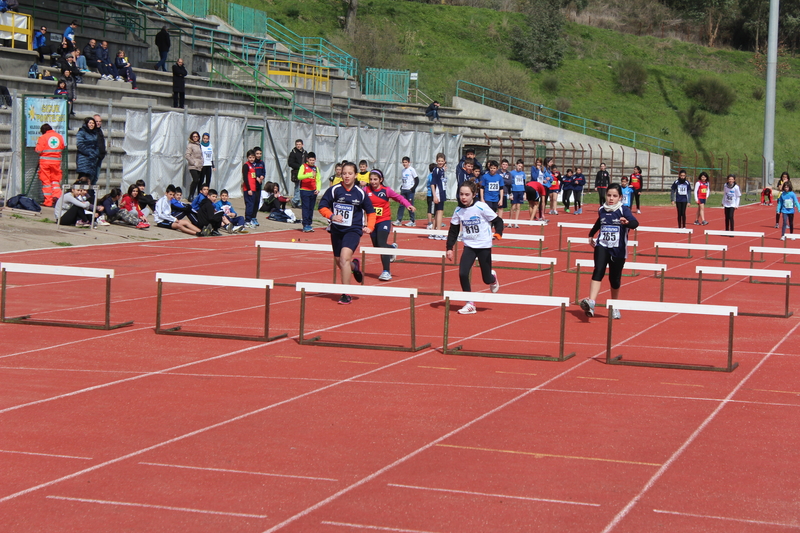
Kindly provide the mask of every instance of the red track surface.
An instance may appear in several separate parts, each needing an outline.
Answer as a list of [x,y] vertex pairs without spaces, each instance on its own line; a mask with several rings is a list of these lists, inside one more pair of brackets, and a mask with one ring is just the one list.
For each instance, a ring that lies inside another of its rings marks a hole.
[[[268,344],[154,335],[156,272],[252,277],[256,273],[254,240],[306,239],[325,244],[328,234],[319,230],[310,236],[291,230],[254,236],[37,251],[3,254],[0,261],[114,268],[112,322],[135,320],[134,326],[109,332],[0,324],[0,523],[2,532],[213,531],[583,532],[784,531],[800,529],[800,388],[797,299],[794,287],[791,318],[737,317],[734,348],[739,367],[732,374],[605,365],[606,311],[589,321],[575,305],[568,308],[565,349],[578,355],[564,363],[441,355],[444,306],[438,297],[422,296],[417,300],[417,343],[431,342],[434,348],[410,353],[297,345],[300,294],[285,286],[273,290],[271,334],[288,332],[291,337]],[[727,318],[628,312],[614,326],[614,352],[635,360],[724,365],[727,346]],[[478,315],[451,315],[450,342],[468,349],[557,354],[558,310],[546,308],[479,304]],[[264,316],[262,291],[165,284],[164,323],[189,329],[257,335]],[[308,303],[307,330],[327,340],[408,345],[408,302],[400,299],[357,298],[346,308],[328,296],[311,296]],[[31,314],[37,319],[102,320],[102,281],[9,273],[7,315]],[[783,312],[783,287],[733,278],[726,283],[704,282],[704,303],[740,306],[741,311]],[[331,260],[327,254],[266,252],[261,276],[281,282],[331,282]],[[557,250],[557,222],[592,222],[591,216],[557,216],[546,229],[545,256],[559,258],[554,295],[574,297],[575,274],[564,273],[566,254]],[[498,270],[503,294],[547,294],[548,272]],[[397,262],[389,286],[438,290],[438,267]],[[770,209],[750,206],[737,211],[737,231],[767,231],[766,246],[780,246]],[[623,279],[622,299],[658,300],[658,279],[643,274]],[[665,301],[696,303],[696,282],[667,280]],[[672,275],[693,276],[696,264],[720,265],[695,252],[692,259],[662,258]],[[729,245],[728,258],[749,259],[748,247],[761,244],[758,239],[713,237],[710,242]],[[673,226],[673,209],[649,207],[639,220],[646,226]],[[677,241],[672,235],[641,233],[639,253],[652,253],[655,241]],[[800,266],[782,264],[782,256],[770,256],[754,267],[792,270],[798,282]],[[401,248],[441,248],[444,243],[400,236]],[[721,209],[710,209],[711,225],[695,229],[694,242],[703,242],[702,229],[721,229]],[[446,289],[459,290],[455,267],[448,266]],[[371,259],[366,284],[377,285],[377,259]],[[564,230],[564,236],[585,235],[585,230]],[[525,250],[500,248],[499,253],[524,254]],[[587,292],[589,275],[582,278],[582,297]]]

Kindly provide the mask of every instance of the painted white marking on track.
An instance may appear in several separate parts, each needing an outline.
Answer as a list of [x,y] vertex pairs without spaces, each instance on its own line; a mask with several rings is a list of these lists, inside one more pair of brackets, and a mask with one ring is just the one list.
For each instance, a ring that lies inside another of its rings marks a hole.
[[337,479],[329,478],[307,476],[283,474],[260,472],[218,468],[169,464],[146,462],[141,462],[138,464],[153,466],[158,466],[172,468],[207,471],[253,475],[290,478],[311,480],[330,481],[338,481]]
[[0,453],[19,454],[24,455],[43,456],[50,457],[71,459],[86,460],[92,460],[92,458],[88,457],[73,456],[67,455],[54,454],[31,452],[11,450],[0,450]]
[[437,533],[432,531],[422,530],[418,530],[380,526],[361,524],[327,521],[322,521],[321,524],[354,528],[383,531],[387,531],[401,533]]
[[230,516],[248,518],[267,518],[267,515],[263,515],[217,511],[189,508],[167,506],[129,502],[110,501],[104,500],[77,498],[50,495],[46,497],[50,499],[107,505],[111,505],[133,507],[138,507],[156,509],[185,512],[216,515]]
[[388,486],[402,488],[440,492],[481,496],[486,496],[500,498],[505,498],[539,502],[596,507],[600,507],[601,504],[561,500],[520,496],[479,492],[448,489],[428,487],[424,487],[407,485],[389,483]]
[[710,515],[705,515],[653,509],[653,512],[661,514],[666,514],[698,518],[703,518],[736,522],[743,523],[765,525],[771,525],[796,529],[800,529],[800,524],[782,523],[778,522],[764,521],[749,519],[745,519],[729,517],[725,517]]

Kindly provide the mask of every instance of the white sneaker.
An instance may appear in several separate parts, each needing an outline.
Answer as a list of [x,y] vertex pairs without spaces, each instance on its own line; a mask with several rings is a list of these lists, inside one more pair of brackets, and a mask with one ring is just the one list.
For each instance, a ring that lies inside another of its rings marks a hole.
[[784,235],[782,236],[781,236],[780,240],[783,241],[787,240],[786,239],[786,236]]
[[237,233],[241,232],[244,228],[244,226],[242,225],[236,225],[238,226],[234,226],[232,230],[233,233]]
[[478,311],[477,310],[473,302],[468,302],[457,312],[460,314],[474,314]]
[[621,314],[619,310],[615,309],[613,309],[611,315],[612,319],[621,319]]
[[433,229],[433,224],[427,224],[426,229],[430,230]]
[[430,234],[429,236],[428,234],[428,239],[433,240],[437,240],[437,236],[432,234]]
[[[390,255],[390,263],[392,263],[396,261],[396,255],[392,255],[391,257]],[[395,249],[399,248],[397,247],[399,246],[395,243],[394,242],[391,246]]]
[[518,229],[521,227],[517,224],[514,224],[514,229]]
[[397,220],[396,220],[392,222],[392,225],[396,227],[399,226],[401,226],[401,222]]
[[594,317],[595,301],[588,298],[585,298],[580,301],[580,306],[588,317]]
[[117,76],[116,79],[116,81],[120,82],[124,82],[125,81],[121,76]]
[[383,271],[381,275],[377,278],[380,280],[383,281],[388,281],[392,279],[392,275],[387,271]]
[[494,282],[490,284],[490,289],[492,293],[496,293],[499,291],[500,285],[495,271],[493,269],[491,272],[494,277],[495,277],[495,281]]
[[403,225],[406,227],[415,227],[415,223],[410,221]]
[[437,236],[437,239],[440,240],[446,240],[447,238],[447,236],[445,235],[441,235]]

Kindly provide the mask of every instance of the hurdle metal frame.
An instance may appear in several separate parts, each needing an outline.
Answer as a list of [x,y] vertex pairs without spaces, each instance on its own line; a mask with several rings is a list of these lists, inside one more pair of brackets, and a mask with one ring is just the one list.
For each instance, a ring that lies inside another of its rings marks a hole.
[[[576,271],[569,267],[572,251],[571,247],[573,243],[580,243],[589,246],[589,237],[567,237],[567,260],[566,262],[567,266],[566,273],[573,273]],[[633,254],[632,261],[635,262],[638,248],[638,241],[632,241],[628,240],[627,245],[633,247]],[[593,247],[588,250],[574,250],[578,253],[586,253],[593,254]],[[625,276],[634,276],[638,275],[634,272]]]
[[[544,227],[548,224],[540,220],[515,220],[507,219],[503,221],[507,224],[525,226],[531,227],[536,226],[540,227],[540,234],[544,236]],[[507,229],[513,229],[508,227],[507,227]]]
[[[665,228],[661,227],[639,226],[634,231],[634,239],[638,239],[638,231],[654,233],[661,233],[675,235],[688,235],[688,244],[692,243],[693,230],[688,228]],[[661,257],[687,258],[691,258],[691,251],[687,249],[687,255],[683,256],[663,256]],[[641,252],[640,255],[645,256],[653,256],[654,254],[645,253]]]
[[[111,295],[111,280],[114,276],[114,270],[65,266],[13,263],[0,263],[1,278],[0,285],[0,322],[7,323],[63,327],[83,329],[106,330],[112,330],[132,325],[133,321],[116,324],[111,324],[110,317]],[[69,276],[74,277],[105,278],[105,296],[104,321],[102,325],[98,324],[35,319],[28,315],[24,315],[16,317],[6,317],[7,291],[7,276],[8,272],[32,274]]]
[[[640,270],[654,272],[654,277],[660,280],[660,297],[659,302],[663,302],[664,290],[664,275],[667,269],[667,264],[652,263],[626,262],[623,269]],[[592,269],[585,272],[590,274],[594,268],[594,259],[577,259],[575,272],[576,276],[575,304],[579,304],[580,298],[580,283],[581,267],[589,267]],[[661,275],[657,275],[660,271]],[[596,304],[601,306],[603,304]]]
[[[738,367],[738,363],[733,363],[733,350],[734,318],[738,314],[738,308],[733,306],[699,305],[681,303],[620,300],[608,299],[606,303],[609,310],[607,332],[606,355],[606,364],[615,365],[674,369],[725,372],[731,372]],[[727,366],[723,367],[674,363],[663,363],[644,361],[628,361],[622,359],[622,354],[612,358],[612,334],[614,320],[611,315],[614,309],[620,310],[675,313],[723,316],[729,316],[729,324]]]
[[[447,230],[434,229],[430,230],[419,228],[393,227],[392,230],[393,244],[397,244],[397,234],[418,235],[434,235],[447,237],[449,231]],[[454,258],[453,263],[458,264],[458,242],[456,242],[453,249],[454,253]]]
[[564,228],[571,229],[586,229],[591,230],[594,226],[594,224],[578,223],[559,222],[558,225],[559,232],[558,247],[558,251],[564,252],[568,250],[562,247],[562,233]]
[[[575,352],[564,355],[565,324],[566,308],[569,303],[569,299],[565,297],[482,293],[446,291],[444,295],[445,299],[445,315],[442,353],[446,355],[458,355],[482,357],[517,359],[549,361],[563,362],[575,356]],[[531,305],[555,307],[560,307],[559,352],[557,357],[551,356],[463,350],[463,344],[449,349],[450,300],[517,305]]]
[[759,247],[751,246],[750,249],[750,264],[752,269],[754,262],[758,262],[754,258],[754,253],[761,253],[762,258],[768,253],[783,255],[783,263],[796,265],[800,263],[796,261],[787,261],[787,255],[800,255],[800,249],[792,248]]
[[[412,288],[363,286],[355,285],[326,284],[301,282],[296,284],[296,291],[301,291],[300,322],[298,344],[309,345],[393,351],[414,352],[430,347],[430,343],[416,346],[416,327],[415,304],[417,293],[417,289]],[[409,297],[410,305],[410,347],[360,344],[341,342],[320,341],[321,336],[317,335],[311,338],[305,338],[306,293],[337,294],[345,292],[351,295],[392,297]]]
[[[708,244],[709,236],[745,237],[752,238],[761,238],[761,246],[764,246],[765,232],[748,232],[734,231],[712,230],[704,230],[705,239],[705,243]],[[748,259],[728,258],[727,261],[732,262],[748,262]],[[706,253],[703,259],[712,260],[717,260],[714,258],[709,258]],[[763,254],[759,263],[765,260]]]
[[[412,257],[422,257],[433,258],[440,257],[441,261],[440,292],[426,292],[420,291],[419,294],[441,296],[444,291],[445,276],[446,256],[446,251],[426,250],[365,247],[361,246],[361,269],[364,276],[360,285],[365,285],[366,279],[366,267],[367,263],[366,259],[367,255],[375,255],[379,256],[388,255],[404,255]],[[434,265],[437,263],[427,262],[418,262],[421,264],[429,264]],[[408,264],[413,262],[404,262]]]
[[[281,338],[287,337],[287,333],[269,337],[270,309],[270,302],[271,290],[274,284],[273,280],[262,280],[258,279],[214,276],[192,275],[172,273],[156,273],[157,287],[157,302],[155,334],[209,338],[252,341],[268,343]],[[211,332],[184,331],[181,326],[175,326],[166,329],[162,328],[162,301],[163,297],[162,288],[163,283],[199,285],[218,287],[261,288],[265,289],[265,307],[264,330],[263,336],[215,333]]]
[[[703,273],[737,276],[749,277],[749,283],[757,283],[752,279],[757,276],[772,278],[785,278],[785,285],[786,289],[785,298],[785,313],[782,315],[771,313],[738,312],[738,314],[744,316],[753,316],[779,318],[789,318],[793,313],[789,310],[790,292],[790,284],[791,271],[768,270],[712,267],[708,266],[698,265],[695,270],[698,275],[698,286],[697,301],[699,305],[702,300],[702,291]],[[784,283],[769,282],[758,282],[782,285]]]
[[[256,279],[260,279],[261,273],[261,250],[262,248],[292,251],[325,252],[332,254],[333,250],[331,245],[319,244],[297,243],[274,241],[256,241],[255,244],[257,251],[257,256]],[[332,283],[336,283],[336,272],[338,267],[336,259],[333,257],[333,264]],[[283,283],[275,282],[274,285],[279,286],[295,287],[295,283]]]
[[[557,263],[557,258],[523,256],[499,254],[492,254],[492,266],[496,269],[506,269],[526,271],[543,271],[545,265],[549,265],[549,296],[553,296],[555,266]],[[496,263],[503,263],[534,264],[542,266],[535,268],[516,267],[496,265]],[[469,271],[471,276],[472,270]]]
[[[545,249],[543,245],[544,241],[544,235],[529,235],[508,233],[504,232],[501,240],[497,241],[492,247],[497,248],[518,249],[525,250],[534,250],[538,251],[538,255],[541,257],[543,250]],[[538,242],[539,244],[538,248],[523,246],[512,246],[499,243],[507,241],[513,241],[511,240],[524,241],[529,241]]]
[[[704,251],[706,258],[709,251],[722,251],[722,267],[725,267],[726,259],[727,245],[719,245],[698,243],[700,244],[683,243],[657,242],[654,243],[655,253],[654,263],[658,263],[660,248],[675,249],[686,249],[691,259],[691,250]],[[666,279],[683,280],[693,281],[697,279],[696,277],[674,276],[666,276]],[[723,274],[719,279],[709,279],[706,281],[727,281]],[[660,257],[677,257],[675,256],[662,256]],[[712,259],[718,260],[716,257]]]

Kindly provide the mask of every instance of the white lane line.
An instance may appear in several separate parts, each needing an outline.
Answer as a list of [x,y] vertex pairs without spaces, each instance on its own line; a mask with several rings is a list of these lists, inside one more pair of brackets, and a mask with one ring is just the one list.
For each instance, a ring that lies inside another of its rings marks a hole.
[[349,523],[329,521],[322,521],[321,524],[354,528],[382,531],[387,531],[401,533],[438,533],[425,530],[419,530],[400,528],[395,528],[391,527]]
[[270,473],[219,468],[169,464],[146,462],[140,462],[139,464],[145,465],[194,470],[233,473],[252,475],[276,477],[326,481],[338,481],[337,479],[320,477]]
[[388,486],[395,487],[420,490],[471,495],[514,499],[541,502],[583,506],[600,507],[601,504],[562,500],[541,498],[518,496],[503,494],[498,494],[458,490],[438,488],[407,485],[389,483]]
[[789,528],[800,529],[800,524],[796,523],[786,523],[745,519],[707,515],[669,511],[665,510],[653,509],[653,512],[657,513],[689,517],[711,519],[729,521],[741,523],[776,526]]
[[641,499],[655,484],[661,477],[678,459],[700,434],[716,417],[732,398],[744,385],[766,362],[777,348],[782,344],[800,327],[799,322],[778,342],[770,350],[732,390],[719,404],[714,410],[658,470],[650,479],[642,489],[612,520],[601,533],[607,533],[613,530],[628,514]]
[[32,452],[21,451],[13,450],[0,450],[0,453],[19,454],[25,455],[42,456],[50,457],[71,459],[86,460],[92,460],[92,458],[88,457],[72,456],[68,455],[52,454]]
[[50,345],[14,353],[5,355],[0,355],[0,359],[42,351],[49,351],[58,348],[71,345],[110,337],[148,329],[152,329],[152,327],[142,327],[138,328],[124,328],[111,333],[100,335],[95,337],[83,338],[54,345]]
[[267,518],[267,515],[262,515],[208,510],[158,505],[130,502],[111,501],[94,499],[89,499],[49,495],[48,499],[107,505],[148,508],[174,511],[216,515],[250,518]]

